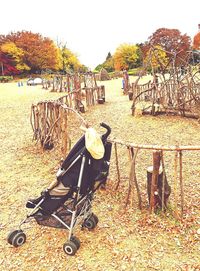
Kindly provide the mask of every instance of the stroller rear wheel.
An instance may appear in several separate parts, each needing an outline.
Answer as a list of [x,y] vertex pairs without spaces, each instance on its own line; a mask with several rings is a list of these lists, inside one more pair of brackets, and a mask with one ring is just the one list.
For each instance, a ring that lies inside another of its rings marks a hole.
[[64,252],[68,255],[71,256],[75,255],[77,251],[77,247],[75,243],[73,241],[69,241],[65,243],[64,242],[63,248]]
[[89,230],[91,230],[95,228],[97,224],[97,222],[94,217],[93,215],[91,216],[85,220],[82,226],[88,229]]
[[22,245],[26,242],[26,237],[25,233],[21,230],[15,230],[11,232],[10,232],[7,238],[8,243],[14,246],[14,247],[18,247]]
[[98,224],[99,220],[97,216],[93,213],[92,212],[92,217],[93,217],[96,223],[96,226]]

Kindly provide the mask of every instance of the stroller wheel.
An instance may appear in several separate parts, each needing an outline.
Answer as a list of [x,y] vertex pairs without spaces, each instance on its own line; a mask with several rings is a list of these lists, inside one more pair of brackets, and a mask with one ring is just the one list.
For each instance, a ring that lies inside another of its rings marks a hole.
[[11,232],[10,233],[7,238],[8,243],[14,246],[14,247],[18,247],[25,243],[26,241],[26,237],[25,233],[21,230],[15,230]]
[[96,227],[97,223],[94,217],[92,216],[89,217],[89,218],[84,221],[83,226],[84,227],[90,230],[94,229]]
[[93,213],[92,212],[92,216],[96,223],[96,226],[98,224],[99,220],[97,216]]
[[21,232],[21,230],[14,230],[10,232],[7,237],[7,242],[12,245],[12,241],[14,236],[19,232]]
[[76,245],[77,249],[77,251],[80,247],[80,240],[75,236],[71,236],[70,241],[72,242]]
[[77,247],[75,243],[71,241],[67,241],[69,242],[64,243],[63,248],[64,252],[68,255],[72,256],[75,255],[76,251],[77,253]]

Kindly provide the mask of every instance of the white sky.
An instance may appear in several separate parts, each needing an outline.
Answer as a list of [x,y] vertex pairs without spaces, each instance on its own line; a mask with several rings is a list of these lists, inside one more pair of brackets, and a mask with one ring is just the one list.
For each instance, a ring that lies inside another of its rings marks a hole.
[[26,30],[41,34],[55,40],[63,41],[73,52],[77,54],[81,63],[93,69],[96,66],[104,61],[109,51],[113,54],[116,48],[123,43],[136,43],[145,42],[159,27],[172,28],[180,30],[181,34],[187,34],[193,39],[194,35],[198,32],[198,24],[200,24],[200,0],[167,0],[165,1],[159,0],[65,0],[1,0],[0,7],[0,34],[7,34],[12,31],[19,31]]

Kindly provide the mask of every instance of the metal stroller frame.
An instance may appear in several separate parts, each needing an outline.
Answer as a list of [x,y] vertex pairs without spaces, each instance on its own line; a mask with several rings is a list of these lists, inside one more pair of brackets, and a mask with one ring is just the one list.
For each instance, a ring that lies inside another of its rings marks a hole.
[[[46,217],[40,211],[42,210],[41,205],[49,195],[49,190],[44,191],[41,198],[24,220],[23,219],[19,225],[19,229],[10,232],[7,238],[8,243],[16,247],[20,246],[26,242],[26,236],[22,229],[22,225],[29,222],[33,218],[41,225],[52,226],[45,223],[46,219],[55,219],[53,220],[60,223],[53,227],[68,229],[67,230],[69,231],[67,243],[66,241],[63,245],[64,252],[68,255],[75,255],[80,246],[80,240],[75,236],[73,234],[75,227],[80,224],[84,227],[90,230],[94,229],[98,222],[98,217],[93,213],[91,209],[93,197],[94,192],[100,187],[102,183],[100,179],[99,183],[85,195],[81,195],[81,186],[83,177],[83,173],[86,160],[86,156],[82,151],[77,157],[70,165],[66,170],[58,170],[57,177],[61,177],[80,159],[82,159],[79,174],[78,181],[76,189],[71,198],[66,201],[55,211]],[[107,138],[110,134],[111,130],[109,126],[103,123],[99,124],[108,131],[102,136],[102,140],[105,144]],[[102,180],[105,182],[105,179]]]

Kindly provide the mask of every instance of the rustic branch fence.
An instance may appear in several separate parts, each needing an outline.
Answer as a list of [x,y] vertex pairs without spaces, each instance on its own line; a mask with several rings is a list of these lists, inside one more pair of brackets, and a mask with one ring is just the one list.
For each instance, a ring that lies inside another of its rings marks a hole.
[[86,107],[95,106],[97,103],[102,104],[105,102],[105,90],[104,86],[97,86],[92,88],[87,87],[73,91],[53,101],[42,101],[37,104],[32,105],[31,110],[31,115],[30,119],[32,128],[34,133],[33,139],[40,143],[44,149],[52,149],[56,143],[60,142],[63,155],[65,155],[67,151],[70,140],[68,133],[68,119],[72,112],[84,123],[84,120],[79,113],[80,112],[84,113]]
[[[125,206],[135,203],[140,210],[143,208],[148,196],[149,213],[156,211],[157,207],[161,207],[162,212],[166,210],[168,198],[173,206],[175,217],[182,218],[187,207],[188,209],[185,193],[185,181],[183,171],[183,164],[185,163],[183,159],[183,153],[196,152],[200,153],[200,146],[168,146],[146,145],[139,145],[125,142],[114,139],[108,140],[113,143],[113,152],[112,165],[115,164],[114,172],[116,179],[115,190],[120,189],[121,185],[126,185],[127,189],[127,193],[125,199]],[[71,141],[69,135],[69,121],[72,113],[77,115],[79,120],[87,126],[87,124],[81,115],[75,109],[71,108],[64,104],[66,97],[62,100],[54,101],[48,101],[40,102],[36,105],[32,105],[31,114],[31,121],[34,133],[34,139],[40,142],[44,148],[51,149],[59,141],[61,150],[64,157],[71,147]],[[127,153],[126,156],[129,164],[128,168],[129,172],[124,183],[124,168],[121,170],[121,156],[126,157],[122,153]],[[141,165],[147,156],[148,164],[145,165],[145,169]],[[170,160],[166,163],[166,153],[171,153]],[[146,151],[142,158],[138,158],[142,151]],[[173,169],[169,170],[170,165],[173,164]],[[153,165],[152,170],[147,169]],[[198,202],[198,193],[197,200]]]
[[[128,92],[130,100],[133,100],[132,107],[132,113],[134,116],[138,108],[142,114],[150,114],[154,115],[159,114],[167,114],[180,115],[186,117],[200,118],[200,63],[194,66],[189,63],[189,59],[191,59],[188,52],[186,59],[180,59],[178,54],[172,55],[167,64],[163,67],[162,65],[156,68],[152,63],[155,63],[155,58],[158,63],[163,62],[158,58],[158,54],[154,54],[155,50],[158,51],[157,48],[152,47],[147,62],[136,81],[132,85]],[[148,69],[150,69],[153,77],[153,82],[150,81],[144,84],[139,84],[139,80],[145,73],[146,75]]]
[[[157,207],[161,207],[162,212],[166,210],[168,198],[173,206],[173,213],[177,218],[182,219],[184,215],[185,210],[190,207],[185,200],[186,196],[185,195],[186,190],[185,187],[183,171],[183,153],[185,153],[197,151],[200,156],[200,146],[167,146],[145,145],[139,145],[125,142],[114,139],[109,139],[114,145],[114,154],[113,161],[115,165],[115,169],[117,182],[115,189],[119,189],[124,183],[124,178],[121,176],[125,173],[121,169],[119,152],[119,148],[122,147],[125,153],[127,151],[127,159],[129,162],[129,174],[125,179],[127,180],[126,185],[128,185],[127,194],[125,201],[125,208],[130,204],[136,204],[140,210],[148,198],[149,213],[154,212]],[[149,173],[149,167],[146,167],[145,174],[141,178],[141,170],[145,171],[139,165],[146,159],[143,153],[142,160],[139,161],[138,154],[145,150],[145,156],[152,159],[147,163],[151,162],[152,169]],[[196,184],[196,194],[197,206],[200,199],[198,193],[198,184]],[[164,158],[170,151],[170,160],[166,163]],[[172,167],[171,172],[167,173],[168,167]],[[137,168],[139,168],[140,174],[138,174]],[[198,164],[196,174],[198,175]],[[190,196],[187,195],[188,201]]]

